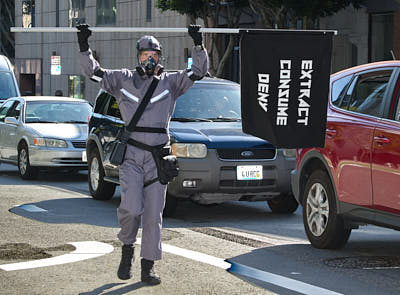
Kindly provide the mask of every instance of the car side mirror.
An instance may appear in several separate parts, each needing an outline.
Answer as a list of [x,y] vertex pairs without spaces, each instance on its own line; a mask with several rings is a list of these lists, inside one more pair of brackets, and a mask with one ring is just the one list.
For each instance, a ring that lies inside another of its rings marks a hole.
[[5,120],[5,124],[18,125],[19,125],[19,124],[18,120],[14,117],[6,117]]

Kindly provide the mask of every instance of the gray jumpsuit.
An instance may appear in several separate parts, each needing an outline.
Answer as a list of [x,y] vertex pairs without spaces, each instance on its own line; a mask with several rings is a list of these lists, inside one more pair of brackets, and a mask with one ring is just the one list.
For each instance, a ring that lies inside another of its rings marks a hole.
[[[119,170],[121,191],[121,201],[118,211],[118,218],[121,229],[118,236],[123,244],[134,244],[136,238],[141,218],[142,224],[142,236],[141,257],[152,261],[161,259],[161,242],[162,212],[165,204],[166,192],[166,185],[156,182],[144,188],[144,183],[157,177],[156,165],[150,152],[128,145],[124,161]],[[190,71],[181,71],[161,74],[159,83],[137,126],[148,127],[166,128],[168,134],[135,132],[131,133],[131,138],[149,145],[160,145],[169,142],[168,125],[176,103],[176,99],[190,88],[194,82],[190,75],[202,77],[208,72],[208,56],[206,50],[194,46],[192,52],[193,63]],[[100,67],[90,50],[79,53],[79,61],[82,71],[87,76],[98,81],[101,87],[116,98],[119,106],[122,118],[126,126],[130,121],[151,83],[153,76],[140,76],[137,72],[126,69],[118,70],[105,70],[102,79],[94,75]]]

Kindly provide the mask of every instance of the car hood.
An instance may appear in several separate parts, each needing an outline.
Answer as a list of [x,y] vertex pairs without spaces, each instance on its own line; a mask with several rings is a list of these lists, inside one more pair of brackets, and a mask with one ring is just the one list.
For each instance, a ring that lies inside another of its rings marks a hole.
[[71,140],[86,140],[88,133],[88,128],[87,124],[77,124],[55,123],[30,123],[25,125],[29,128],[39,136],[43,137],[64,139]]
[[169,131],[174,141],[179,142],[202,143],[206,144],[208,148],[238,148],[259,147],[274,148],[274,146],[267,141],[244,133],[242,130],[241,122],[174,122],[170,122]]

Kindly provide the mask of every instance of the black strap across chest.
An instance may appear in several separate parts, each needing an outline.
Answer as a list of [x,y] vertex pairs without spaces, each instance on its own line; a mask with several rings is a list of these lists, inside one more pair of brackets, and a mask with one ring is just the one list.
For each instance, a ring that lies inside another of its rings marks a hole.
[[150,101],[151,98],[158,84],[159,80],[160,79],[154,76],[152,81],[147,91],[138,108],[132,118],[130,122],[126,128],[127,131],[132,132],[139,132],[160,133],[166,133],[166,129],[164,128],[146,127],[136,126],[139,120],[143,114],[146,107]]

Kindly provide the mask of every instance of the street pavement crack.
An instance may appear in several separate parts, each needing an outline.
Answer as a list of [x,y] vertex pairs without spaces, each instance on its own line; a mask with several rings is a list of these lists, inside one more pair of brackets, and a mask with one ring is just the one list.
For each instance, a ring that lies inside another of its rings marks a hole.
[[212,228],[202,227],[200,228],[190,228],[190,230],[211,236],[225,240],[248,246],[255,248],[260,248],[273,246],[274,245],[268,243],[249,238],[234,234],[223,231],[220,231]]

